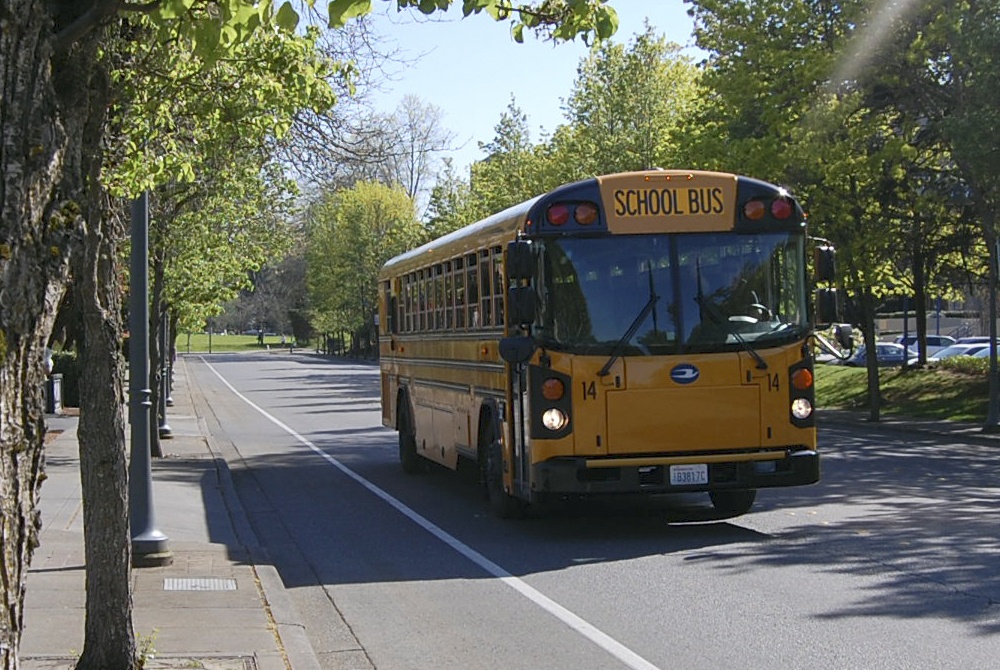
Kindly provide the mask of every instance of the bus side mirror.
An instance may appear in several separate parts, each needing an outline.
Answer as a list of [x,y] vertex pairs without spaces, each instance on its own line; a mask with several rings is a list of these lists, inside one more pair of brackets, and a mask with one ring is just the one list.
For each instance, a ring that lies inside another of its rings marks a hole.
[[815,280],[819,282],[830,282],[834,281],[836,273],[835,268],[835,260],[836,250],[831,246],[825,245],[814,248],[814,272]]
[[534,323],[536,312],[536,298],[534,290],[531,286],[512,286],[508,289],[507,312],[507,325],[513,327],[517,327]]
[[821,288],[816,291],[815,299],[816,307],[816,322],[822,324],[831,324],[840,321],[839,295],[837,289],[827,288]]
[[534,274],[534,259],[532,254],[531,243],[524,240],[516,240],[508,243],[507,247],[506,262],[506,268],[507,276],[513,280],[527,280],[532,278]]

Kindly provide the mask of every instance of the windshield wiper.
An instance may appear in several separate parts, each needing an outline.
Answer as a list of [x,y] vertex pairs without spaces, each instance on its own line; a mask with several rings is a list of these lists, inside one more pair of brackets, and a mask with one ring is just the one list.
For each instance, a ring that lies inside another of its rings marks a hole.
[[598,373],[598,376],[602,377],[607,375],[615,361],[620,357],[622,348],[635,334],[640,326],[658,301],[659,297],[651,288],[650,298],[633,321],[626,332],[613,348],[611,356]]
[[738,331],[733,328],[728,320],[719,310],[718,306],[699,292],[696,298],[699,305],[705,309],[712,320],[723,326],[728,333],[732,335],[737,342],[752,356],[756,363],[757,369],[764,370],[768,369],[768,365],[764,358],[760,355]]

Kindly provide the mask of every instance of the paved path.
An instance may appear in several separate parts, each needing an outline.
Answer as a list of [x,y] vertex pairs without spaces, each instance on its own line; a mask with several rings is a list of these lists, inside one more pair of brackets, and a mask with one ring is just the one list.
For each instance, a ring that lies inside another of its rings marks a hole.
[[[175,372],[174,404],[166,412],[173,437],[162,441],[164,457],[152,460],[153,506],[157,529],[166,535],[173,563],[164,567],[133,569],[133,619],[137,642],[153,656],[146,668],[204,668],[211,670],[317,670],[320,666],[306,636],[301,620],[279,577],[256,540],[235,494],[226,462],[219,457],[191,402],[183,358],[179,359]],[[28,575],[25,621],[20,650],[20,667],[32,670],[72,668],[84,642],[85,596],[85,567],[76,417],[64,414],[47,416],[48,431],[59,434],[46,446],[46,479],[41,490],[42,533]]]

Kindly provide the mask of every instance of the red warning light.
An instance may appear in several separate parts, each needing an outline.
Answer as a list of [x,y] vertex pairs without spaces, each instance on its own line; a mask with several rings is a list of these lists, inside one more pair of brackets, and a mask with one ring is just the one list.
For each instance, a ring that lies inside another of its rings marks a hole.
[[570,217],[570,209],[565,205],[557,204],[550,207],[547,212],[547,219],[550,224],[560,226],[566,223]]

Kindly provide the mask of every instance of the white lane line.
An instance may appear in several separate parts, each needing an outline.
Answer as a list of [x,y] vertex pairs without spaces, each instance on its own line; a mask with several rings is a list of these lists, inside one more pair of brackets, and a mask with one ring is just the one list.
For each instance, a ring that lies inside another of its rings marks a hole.
[[234,388],[212,365],[202,358],[207,367],[238,397],[263,416],[346,475],[397,510],[422,528],[502,582],[513,589],[634,670],[660,670],[659,668],[574,613],[546,596],[472,548],[462,542],[387,492],[353,471],[325,452],[303,436],[257,405]]

